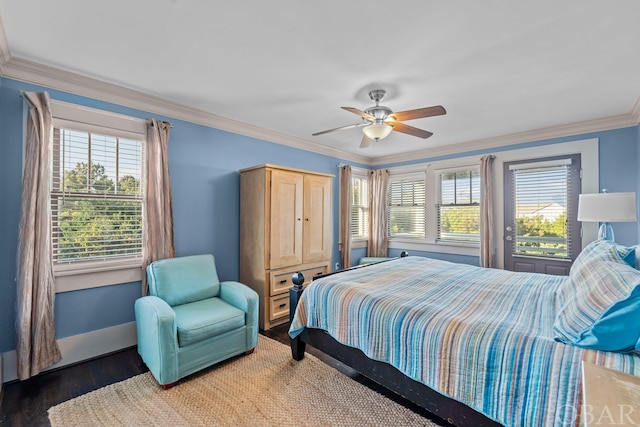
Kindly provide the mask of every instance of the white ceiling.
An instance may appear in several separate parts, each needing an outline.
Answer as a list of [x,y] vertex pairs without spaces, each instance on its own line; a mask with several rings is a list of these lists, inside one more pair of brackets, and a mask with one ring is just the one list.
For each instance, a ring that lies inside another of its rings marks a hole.
[[[488,0],[425,1],[333,0],[314,1],[278,0],[211,1],[203,0],[0,0],[0,12],[5,34],[0,34],[0,71],[11,77],[10,66],[18,60],[43,65],[127,88],[237,122],[267,135],[266,140],[291,139],[314,150],[324,147],[362,157],[374,163],[420,157],[452,145],[497,140],[507,136],[552,128],[561,133],[569,125],[589,123],[606,128],[615,123],[636,123],[640,114],[640,0],[550,0],[534,1]],[[396,111],[441,104],[447,109],[447,115],[410,121],[410,125],[435,133],[425,140],[396,132],[364,150],[358,148],[362,134],[358,128],[312,137],[314,132],[359,122],[360,118],[338,107],[347,106],[364,109],[372,105],[366,93],[377,87],[389,92],[383,103]]]

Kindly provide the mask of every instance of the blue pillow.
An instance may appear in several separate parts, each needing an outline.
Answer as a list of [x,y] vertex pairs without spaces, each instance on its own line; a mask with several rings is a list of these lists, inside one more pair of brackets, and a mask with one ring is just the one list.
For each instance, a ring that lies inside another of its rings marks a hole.
[[630,266],[635,268],[636,263],[637,259],[636,254],[636,246],[631,247],[627,247],[615,244],[616,243],[604,241],[600,241],[600,243],[609,244],[614,248],[618,255],[624,263]]
[[572,267],[569,275],[558,295],[559,309],[554,324],[555,340],[580,347],[608,351],[630,352],[640,348],[640,271],[633,268],[635,261],[635,248],[627,248],[608,241],[598,240],[588,245],[577,258]]
[[630,352],[640,349],[640,333],[638,327],[640,320],[640,286],[636,286],[631,292],[628,297],[618,301],[606,309],[593,324],[590,328],[585,329],[574,344],[580,347],[608,351]]

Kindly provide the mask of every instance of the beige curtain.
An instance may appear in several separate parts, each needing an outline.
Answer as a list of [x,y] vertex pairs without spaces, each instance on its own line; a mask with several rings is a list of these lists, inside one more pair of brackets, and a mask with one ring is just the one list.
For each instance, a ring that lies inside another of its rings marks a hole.
[[340,168],[339,180],[340,178],[339,191],[340,227],[339,236],[342,268],[349,268],[351,265],[351,215],[353,200],[352,189],[353,191],[352,180],[352,167],[349,165],[345,165]]
[[480,176],[481,181],[480,204],[480,265],[483,267],[489,267],[494,268],[496,265],[494,251],[494,235],[493,228],[494,224],[493,205],[493,165],[494,155],[486,155],[481,157]]
[[386,257],[388,244],[387,231],[387,209],[388,191],[389,171],[385,169],[369,172],[369,204],[370,217],[368,247],[368,256],[373,257]]
[[147,282],[145,269],[152,262],[156,260],[175,257],[173,230],[172,202],[168,155],[168,143],[171,124],[167,122],[160,122],[152,118],[148,123],[147,128],[145,175],[146,187],[144,191],[145,205],[144,214],[143,265],[142,295],[148,295],[149,291]]
[[50,191],[50,162],[52,151],[52,122],[49,97],[47,93],[22,92],[22,95],[29,109],[27,122],[21,208],[17,262],[16,330],[17,377],[22,380],[32,377],[61,359],[62,355],[55,339],[54,314],[55,285],[53,276],[51,238],[51,216],[49,203]]

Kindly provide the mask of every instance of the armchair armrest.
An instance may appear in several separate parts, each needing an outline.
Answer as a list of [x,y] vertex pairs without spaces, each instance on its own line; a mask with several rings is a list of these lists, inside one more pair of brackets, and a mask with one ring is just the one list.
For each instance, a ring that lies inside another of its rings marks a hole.
[[254,348],[257,344],[258,326],[258,295],[254,290],[239,282],[231,281],[225,281],[220,283],[220,298],[226,302],[241,310],[245,311],[246,315],[246,325],[248,330],[247,339],[247,350]]
[[154,296],[146,296],[135,300],[135,309],[136,327],[138,338],[138,351],[149,368],[159,380],[159,384],[168,384],[178,380],[178,353],[177,330],[174,310],[163,300]]
[[248,312],[257,307],[258,301],[258,297],[257,293],[246,285],[233,281],[226,281],[221,282],[220,297],[221,299],[239,309]]

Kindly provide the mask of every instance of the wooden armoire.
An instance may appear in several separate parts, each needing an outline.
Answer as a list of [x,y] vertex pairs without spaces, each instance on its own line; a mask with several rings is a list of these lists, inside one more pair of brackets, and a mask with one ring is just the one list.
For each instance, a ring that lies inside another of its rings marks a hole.
[[240,281],[251,287],[258,293],[260,300],[259,327],[264,330],[288,321],[289,311],[289,290],[293,285],[291,279],[294,272],[301,271],[305,277],[305,285],[315,275],[329,272],[331,268],[332,250],[332,175],[273,165],[265,164],[241,170],[240,237]]

